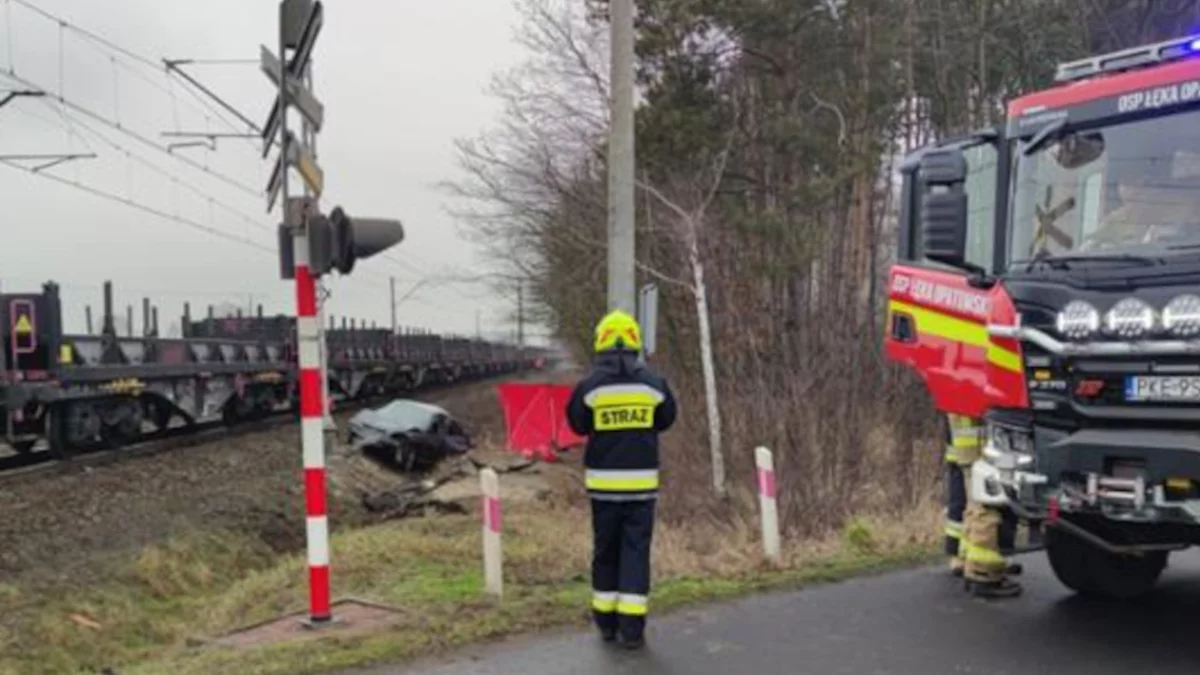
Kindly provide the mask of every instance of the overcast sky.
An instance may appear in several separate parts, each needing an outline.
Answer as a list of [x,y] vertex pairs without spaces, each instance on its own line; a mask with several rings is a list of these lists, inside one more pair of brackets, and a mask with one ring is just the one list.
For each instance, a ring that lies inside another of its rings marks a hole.
[[[255,63],[192,65],[184,68],[261,126],[275,93],[257,65],[260,43],[277,51],[277,0],[23,0],[133,54],[123,54],[39,14],[15,0],[3,0],[0,13],[0,89],[45,89],[46,98],[19,98],[0,109],[0,155],[94,153],[98,157],[69,162],[41,171],[230,235],[238,242],[8,166],[0,165],[0,196],[6,209],[0,244],[0,282],[5,290],[33,290],[50,278],[62,284],[68,331],[82,331],[85,303],[99,312],[102,280],[113,279],[119,313],[148,294],[159,306],[164,331],[190,300],[197,315],[207,303],[264,304],[268,313],[294,310],[291,284],[279,279],[274,230],[278,213],[266,214],[263,192],[274,155],[263,161],[259,142],[223,137],[214,152],[202,147],[178,148],[172,155],[150,146],[182,141],[161,135],[167,131],[247,131],[233,115],[199,98],[179,78],[166,76],[160,59],[249,59]],[[452,140],[481,132],[495,119],[499,105],[484,91],[493,72],[520,60],[522,51],[511,39],[516,14],[509,0],[338,0],[327,3],[324,28],[314,53],[315,90],[327,109],[317,151],[326,179],[324,211],[340,204],[350,213],[402,219],[408,238],[385,259],[372,259],[356,267],[353,278],[332,281],[331,313],[389,323],[388,279],[395,275],[400,296],[422,277],[449,269],[468,272],[479,253],[457,235],[456,223],[444,210],[453,202],[435,183],[457,177]],[[492,297],[483,288],[429,284],[401,303],[399,324],[474,335],[478,311],[484,331],[509,331],[513,299]],[[32,169],[41,162],[21,159],[19,165]]]

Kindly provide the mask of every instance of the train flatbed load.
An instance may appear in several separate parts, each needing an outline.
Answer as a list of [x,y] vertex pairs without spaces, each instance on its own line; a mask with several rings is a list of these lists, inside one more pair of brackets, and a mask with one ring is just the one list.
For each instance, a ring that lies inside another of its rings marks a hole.
[[[142,336],[118,336],[114,326],[111,285],[106,282],[103,323],[97,334],[68,334],[63,331],[59,287],[51,281],[38,293],[0,294],[0,333],[3,337],[0,376],[0,413],[4,420],[3,439],[18,452],[27,453],[43,447],[59,457],[90,448],[128,445],[175,426],[230,425],[296,409],[297,395],[295,320],[283,315],[193,319],[185,308],[181,338],[158,337],[157,320],[147,320]],[[545,350],[409,330],[401,331],[351,326],[327,329],[328,383],[332,403],[406,392],[421,386],[484,378],[542,366],[548,361]]]

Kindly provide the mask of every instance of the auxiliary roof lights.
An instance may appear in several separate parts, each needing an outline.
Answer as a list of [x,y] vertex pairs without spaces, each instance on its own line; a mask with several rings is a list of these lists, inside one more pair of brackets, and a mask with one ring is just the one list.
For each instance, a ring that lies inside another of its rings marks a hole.
[[1141,46],[1070,62],[1059,64],[1055,78],[1056,82],[1067,82],[1086,78],[1102,74],[1108,74],[1178,60],[1196,54],[1200,54],[1200,36],[1194,35],[1153,44]]

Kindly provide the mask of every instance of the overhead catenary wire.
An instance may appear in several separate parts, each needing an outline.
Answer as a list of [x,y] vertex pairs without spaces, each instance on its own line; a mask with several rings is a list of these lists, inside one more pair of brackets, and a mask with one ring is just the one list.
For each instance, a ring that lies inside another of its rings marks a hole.
[[36,171],[11,160],[0,159],[0,162],[12,168],[19,169],[36,176],[78,189],[91,194],[174,222],[179,223],[221,238],[247,245],[275,256],[276,252],[274,248],[248,238],[221,230],[182,216],[175,215],[132,199],[87,185],[81,182],[43,171]]
[[[59,106],[51,106],[62,120],[69,139],[77,136],[90,151],[91,146],[87,138],[75,129],[81,127],[130,160],[135,160],[209,201],[210,206],[215,204],[257,227],[269,230],[274,229],[202,191],[192,188],[189,182],[152,163],[83,122],[80,116],[89,118],[213,177],[253,197],[262,197],[262,192],[225,173],[213,169],[187,157],[175,154],[167,147],[129,128],[118,118],[114,120],[65,96],[63,37],[65,30],[77,33],[95,44],[123,57],[110,56],[114,78],[114,96],[120,97],[116,65],[177,102],[171,72],[167,69],[168,86],[164,86],[139,73],[126,59],[157,72],[162,72],[161,64],[24,0],[13,0],[5,5],[8,12],[7,30],[12,34],[11,3],[15,3],[59,25],[59,86],[57,95]],[[274,247],[202,223],[87,184],[80,180],[73,180],[7,161],[8,165],[91,194],[227,240],[249,245],[259,250],[274,253]],[[17,72],[12,54],[13,42],[9,39],[9,78],[23,86],[44,91],[48,89]],[[421,277],[435,276],[417,264],[394,256],[383,256],[391,263]],[[185,86],[191,96],[204,105],[213,116],[232,129],[238,128],[198,94]],[[428,307],[436,314],[458,314],[421,298],[414,298],[415,303]],[[250,63],[249,59],[214,59],[206,62]],[[465,295],[448,283],[441,286],[459,295]],[[192,111],[201,112],[193,105],[187,105]],[[113,108],[119,112],[120,106],[116,103]],[[367,281],[360,277],[351,281]]]
[[[222,208],[232,214],[237,216],[247,223],[261,229],[273,232],[273,228],[256,218],[194,186],[191,182],[157,165],[116,142],[81,120],[74,118],[74,123],[116,151],[137,162],[168,179],[174,184],[181,187],[206,200],[211,204]],[[63,113],[65,117],[70,117],[69,113]],[[46,105],[53,105],[48,102],[42,101]]]
[[[167,148],[120,124],[70,101],[60,96],[59,104],[93,119],[165,154],[185,162],[255,197],[262,197],[260,191],[243,184],[192,160],[170,152]],[[391,255],[384,254],[383,258],[419,276],[430,276],[429,272],[418,267],[414,264]],[[42,90],[45,89],[30,80],[13,74],[5,74],[10,78],[25,86]],[[243,213],[226,205],[225,208],[229,209],[261,227],[269,227],[252,220]],[[75,124],[83,125],[78,117],[74,117]],[[64,122],[68,119],[65,112],[59,111],[64,117]],[[89,128],[93,134],[98,134],[95,130]],[[105,140],[112,146],[112,140]],[[129,152],[121,147],[120,151]]]
[[[75,188],[95,196],[180,224],[196,229],[228,241],[250,246],[273,257],[277,255],[275,247],[261,243],[255,240],[216,228],[186,217],[170,213],[130,198],[91,186],[81,182],[46,172],[40,172],[11,160],[0,160],[3,164],[52,181]],[[371,272],[365,278],[361,276],[347,280],[353,283],[361,284],[383,291],[382,285],[376,281],[381,278],[378,273]],[[415,297],[413,301],[431,309],[436,313],[452,313],[439,306]]]
[[64,130],[67,140],[68,147],[73,147],[71,139],[78,139],[89,153],[94,153],[94,149],[83,135],[79,134],[71,120],[62,109],[48,102],[43,98],[39,97],[39,101],[44,104],[58,120],[50,119],[31,110],[27,107],[14,104],[11,108],[19,113],[43,122],[52,127],[61,126]]
[[71,23],[25,0],[9,0],[10,2],[24,7],[36,13],[53,22],[70,29],[130,58],[156,68],[158,64],[125,48],[118,45],[95,33]]
[[[126,197],[90,186],[78,181],[45,172],[37,172],[30,168],[10,160],[0,160],[2,164],[82,191],[107,200],[198,230],[225,240],[249,246],[274,258],[278,255],[275,247],[201,223],[195,220],[173,214]],[[426,307],[429,313],[460,316],[469,313],[464,309],[453,310],[415,298],[416,303]],[[381,284],[371,281],[378,278],[376,273],[371,273],[367,278],[357,277],[347,280],[353,283],[363,284],[378,290],[385,290]]]
[[179,62],[189,65],[248,65],[252,64],[257,65],[261,62],[257,59],[249,59],[227,58],[223,59],[212,58],[208,59],[184,59]]
[[[213,176],[255,197],[261,197],[261,191],[188,158],[172,153],[169,148],[132,131],[118,120],[111,120],[73,101],[66,99],[62,94],[63,84],[60,80],[60,89],[58,95],[60,105],[97,121]],[[61,53],[61,36],[64,29],[75,32],[97,45],[150,69],[160,72],[161,64],[113,41],[32,4],[26,0],[11,0],[60,26],[60,79],[64,59]],[[414,263],[388,254],[384,259],[420,277],[432,276],[431,272]],[[174,104],[176,100],[175,91],[139,74],[120,59],[113,58],[114,64],[118,64],[159,91],[169,96]],[[213,106],[188,87],[183,87],[230,128],[239,128],[222,116]],[[14,70],[9,73],[11,78],[29,87],[44,89],[26,78],[17,75]],[[240,217],[261,226],[259,222],[235,209],[223,206]],[[242,62],[247,60],[230,59],[225,62]],[[64,115],[64,121],[70,124],[64,113],[60,110],[60,115]],[[127,149],[120,148],[122,152],[130,153]],[[178,115],[176,111],[175,118],[178,127]],[[172,73],[167,69],[168,77]]]
[[[61,37],[62,31],[71,31],[79,34],[95,44],[125,57],[155,72],[162,72],[163,64],[122,46],[94,32],[73,23],[25,0],[11,0],[11,2],[26,8],[42,17],[59,25]],[[185,87],[189,94],[208,110],[204,113],[194,106],[189,104],[193,111],[199,112],[204,115],[212,115],[231,129],[241,129],[241,127],[228,120],[212,103],[189,88]],[[120,59],[114,60],[130,73],[163,93],[172,94],[168,89],[131,68]],[[11,39],[10,42],[10,73],[15,72],[11,56]],[[11,17],[9,17],[9,23],[11,31]],[[252,144],[253,139],[245,139]],[[172,72],[167,70],[169,78]]]
[[[171,152],[167,147],[135,131],[60,95],[56,95],[62,105],[105,125],[110,127],[150,147],[211,176],[254,197],[262,197],[262,190],[250,186],[224,173],[217,171],[185,156]],[[48,89],[35,82],[14,73],[4,73],[3,75],[27,87],[43,91]]]
[[431,276],[429,271],[418,267],[414,264],[401,259],[391,254],[386,253],[381,255],[382,258],[417,275],[420,278]]

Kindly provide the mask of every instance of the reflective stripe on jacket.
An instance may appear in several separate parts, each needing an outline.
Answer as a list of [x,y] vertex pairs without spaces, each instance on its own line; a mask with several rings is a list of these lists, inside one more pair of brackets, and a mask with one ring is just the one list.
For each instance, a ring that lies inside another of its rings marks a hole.
[[653,499],[659,487],[659,463],[658,434],[672,426],[676,416],[676,401],[665,380],[637,362],[632,354],[609,353],[598,356],[591,373],[576,386],[567,405],[567,420],[572,430],[588,439],[584,459],[586,470],[586,487],[593,498],[610,500]]

